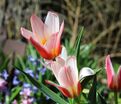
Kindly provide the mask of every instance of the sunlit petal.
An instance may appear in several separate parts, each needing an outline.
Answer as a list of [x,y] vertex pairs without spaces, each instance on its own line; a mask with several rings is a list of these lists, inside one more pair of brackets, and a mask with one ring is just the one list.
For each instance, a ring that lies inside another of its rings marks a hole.
[[74,80],[76,84],[78,81],[78,73],[77,64],[76,57],[74,56],[72,56],[68,58],[66,63],[67,67],[68,65],[71,71],[72,74],[73,72],[72,77],[73,75],[73,80]]
[[59,32],[59,18],[57,14],[52,12],[48,12],[45,22],[45,27],[46,25],[45,29],[47,29],[45,31],[49,32],[47,33],[48,35],[51,34],[49,35]]
[[31,17],[30,21],[31,21],[32,30],[34,34],[38,39],[42,39],[45,38],[44,33],[44,25],[40,18],[33,14]]
[[94,71],[90,68],[89,67],[85,67],[80,70],[79,78],[80,80],[88,76],[90,76],[94,75]]
[[58,81],[61,86],[65,88],[68,88],[74,86],[76,81],[74,80],[73,76],[73,72],[71,68],[72,67],[68,67],[64,66],[66,67],[62,67],[59,72],[58,75]]
[[51,69],[53,72],[57,80],[58,80],[58,76],[59,72],[61,69],[62,65],[60,63],[56,62],[51,62]]
[[22,27],[21,28],[21,32],[22,36],[28,40],[30,40],[30,37],[34,36],[32,35],[34,34],[30,31]]

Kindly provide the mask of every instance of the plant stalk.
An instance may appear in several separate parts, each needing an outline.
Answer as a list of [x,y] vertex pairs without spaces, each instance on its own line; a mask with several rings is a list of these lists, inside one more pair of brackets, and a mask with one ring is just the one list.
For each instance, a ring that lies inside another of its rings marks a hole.
[[114,93],[114,96],[115,104],[118,104],[118,94],[116,90]]

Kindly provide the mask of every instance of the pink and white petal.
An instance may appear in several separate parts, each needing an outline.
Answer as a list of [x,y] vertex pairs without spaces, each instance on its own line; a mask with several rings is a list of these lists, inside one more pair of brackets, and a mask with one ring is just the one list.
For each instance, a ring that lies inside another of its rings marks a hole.
[[49,34],[53,34],[59,32],[59,18],[57,14],[53,12],[51,12],[49,11],[46,18],[45,23],[45,30],[46,28],[45,32],[46,30]]
[[57,36],[56,34],[51,36],[50,37],[47,41],[45,45],[45,47],[49,50],[47,51],[51,51],[54,47],[55,49]]
[[39,44],[32,38],[30,38],[30,40],[33,45],[42,57],[49,60],[53,58],[53,56],[49,53],[48,52],[44,47]]
[[33,14],[30,19],[31,24],[32,28],[32,30],[36,38],[40,41],[40,39],[41,39],[45,38],[44,33],[44,25],[41,19],[35,15]]
[[58,80],[58,76],[59,72],[60,71],[62,66],[60,66],[62,65],[55,61],[53,62],[51,62],[51,69],[53,72],[57,80]]
[[77,85],[77,83],[75,84],[76,81],[75,81],[73,77],[73,73],[70,67],[65,66],[61,68],[58,74],[58,79],[57,79],[59,83],[62,87],[67,88],[67,89],[73,86]]
[[77,64],[76,57],[75,56],[72,56],[68,57],[68,58],[66,62],[66,65],[70,67],[71,71],[73,74],[73,82],[74,80],[76,84],[77,83],[79,79],[78,77],[78,73]]
[[33,33],[30,31],[22,27],[21,26],[20,32],[21,30],[21,35],[28,40],[30,40],[31,37],[33,37]]
[[61,63],[62,68],[65,64],[65,60],[59,56],[57,57],[56,58],[56,63],[57,61],[60,65]]
[[61,92],[62,92],[62,93],[64,96],[72,98],[72,96],[68,90],[67,89],[60,86],[51,81],[48,80],[44,81],[48,84],[49,84],[55,87]]
[[105,64],[106,71],[108,84],[109,86],[112,82],[113,76],[115,75],[114,71],[111,60],[110,59],[110,55],[109,55],[106,57]]
[[61,37],[64,27],[64,20],[59,31],[57,35],[56,43],[56,47],[58,47],[61,43]]
[[63,46],[62,45],[62,50],[60,55],[58,56],[62,58],[61,59],[65,60],[66,61],[68,56],[67,55],[67,51],[65,47]]
[[118,70],[117,79],[118,77],[118,84],[120,90],[121,88],[121,65]]
[[90,68],[89,67],[85,67],[80,70],[79,79],[81,80],[86,77],[89,76],[90,76],[94,75],[94,71]]
[[60,27],[59,33],[58,34],[60,38],[64,29],[64,21],[63,21]]

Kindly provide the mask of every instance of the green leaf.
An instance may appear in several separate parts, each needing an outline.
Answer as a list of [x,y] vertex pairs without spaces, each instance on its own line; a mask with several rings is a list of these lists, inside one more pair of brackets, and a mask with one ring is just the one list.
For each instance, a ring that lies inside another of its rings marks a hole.
[[105,100],[101,94],[99,92],[98,94],[99,104],[107,104]]
[[[26,67],[25,63],[19,55],[17,55],[17,58],[20,64],[22,69],[25,69]],[[17,66],[17,65],[16,64],[16,66]]]
[[33,85],[35,85],[40,91],[48,96],[54,101],[57,103],[62,104],[68,104],[65,100],[60,97],[58,96],[60,95],[58,95],[52,91],[44,85],[43,84],[38,82],[37,80],[33,78],[28,74],[18,68],[17,69],[23,73]]
[[0,71],[3,71],[6,67],[7,69],[7,66],[10,60],[10,57],[8,56],[1,65],[0,67]]
[[96,79],[96,75],[95,74],[93,81],[93,83],[88,96],[89,102],[89,104],[97,104],[96,101],[96,87],[97,83]]
[[22,88],[17,86],[16,88],[12,89],[11,95],[12,94],[10,98],[10,101],[11,103],[18,94]]
[[81,42],[82,37],[84,33],[84,27],[81,27],[79,34],[77,38],[77,41],[76,41],[74,49],[75,49],[75,54],[77,58],[78,61],[79,56],[78,58],[79,55]]

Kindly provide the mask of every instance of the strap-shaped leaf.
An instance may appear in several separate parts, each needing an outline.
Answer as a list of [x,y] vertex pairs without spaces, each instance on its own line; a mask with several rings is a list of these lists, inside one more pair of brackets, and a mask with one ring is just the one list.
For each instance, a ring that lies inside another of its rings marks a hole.
[[54,101],[57,103],[62,104],[68,104],[65,100],[60,97],[55,93],[48,88],[44,85],[43,84],[38,82],[38,81],[33,78],[28,74],[18,68],[15,69],[17,69],[24,74],[33,85],[37,87],[40,91],[48,96]]
[[76,55],[78,61],[79,56],[78,58],[80,49],[81,41],[82,37],[84,33],[84,27],[81,27],[79,34],[77,38],[77,40],[74,47],[75,51],[75,55]]
[[107,104],[105,100],[101,94],[99,92],[98,95],[99,104]]
[[94,75],[93,83],[91,88],[89,92],[88,99],[89,97],[89,104],[97,104],[96,101],[96,86],[97,84],[96,75]]

